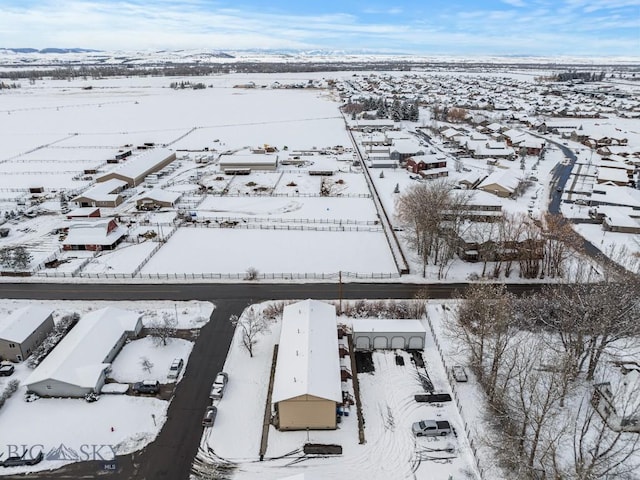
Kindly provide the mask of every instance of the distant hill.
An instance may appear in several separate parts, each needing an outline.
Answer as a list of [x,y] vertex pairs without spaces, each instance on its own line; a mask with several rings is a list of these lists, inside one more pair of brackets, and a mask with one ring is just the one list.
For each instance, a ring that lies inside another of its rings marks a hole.
[[51,54],[79,53],[84,53],[99,52],[99,50],[88,49],[78,48],[46,48],[42,49],[26,48],[1,48],[0,46],[0,51],[17,53],[24,54],[32,53]]

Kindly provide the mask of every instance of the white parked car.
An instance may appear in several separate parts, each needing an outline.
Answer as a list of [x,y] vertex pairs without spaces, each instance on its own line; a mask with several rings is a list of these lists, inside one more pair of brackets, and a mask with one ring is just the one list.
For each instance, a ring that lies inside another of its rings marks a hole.
[[179,358],[175,358],[172,363],[169,369],[169,372],[167,376],[168,379],[177,379],[184,366],[184,363],[183,359]]
[[212,400],[219,399],[223,398],[224,393],[228,381],[228,377],[227,373],[223,372],[219,372],[216,377],[214,382],[212,385],[210,393],[210,397]]

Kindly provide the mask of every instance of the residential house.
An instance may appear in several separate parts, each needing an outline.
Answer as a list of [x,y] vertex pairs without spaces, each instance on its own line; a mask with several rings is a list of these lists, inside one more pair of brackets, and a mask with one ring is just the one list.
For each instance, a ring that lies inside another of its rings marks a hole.
[[52,397],[82,397],[89,393],[100,393],[112,362],[128,338],[135,338],[142,330],[142,322],[140,313],[111,307],[93,311],[83,316],[24,382],[28,390],[41,396]]
[[20,362],[26,359],[40,344],[54,328],[53,315],[53,310],[45,307],[30,305],[14,311],[0,323],[0,359]]
[[88,250],[92,251],[109,250],[113,250],[124,238],[127,232],[126,228],[119,225],[115,219],[108,218],[91,221],[77,222],[70,224],[67,237],[62,242],[64,250]]

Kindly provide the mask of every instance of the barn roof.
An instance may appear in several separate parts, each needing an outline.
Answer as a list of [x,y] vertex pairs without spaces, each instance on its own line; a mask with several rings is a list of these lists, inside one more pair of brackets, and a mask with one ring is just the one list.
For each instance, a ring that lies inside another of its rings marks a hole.
[[85,314],[27,379],[25,383],[27,387],[40,382],[51,380],[62,382],[85,388],[94,388],[97,384],[103,371],[110,365],[104,362],[111,351],[125,332],[134,332],[140,317],[137,313],[113,307],[108,307]]
[[272,398],[273,403],[305,395],[309,395],[338,402],[342,401],[340,369],[337,334],[336,310],[333,305],[310,299],[289,305],[284,308]]

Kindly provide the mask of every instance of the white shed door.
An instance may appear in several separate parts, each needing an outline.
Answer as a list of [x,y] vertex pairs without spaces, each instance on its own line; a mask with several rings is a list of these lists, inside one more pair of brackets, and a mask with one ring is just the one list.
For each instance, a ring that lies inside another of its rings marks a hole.
[[364,336],[358,336],[360,337],[356,337],[356,343],[355,348],[358,350],[369,350],[370,348],[370,342],[368,337]]
[[374,338],[374,349],[386,349],[388,348],[387,339],[388,338],[380,336]]
[[392,338],[391,347],[393,349],[404,349],[405,347],[405,338],[400,336],[397,336]]
[[424,349],[424,339],[418,336],[414,336],[409,339],[409,349],[416,349],[420,350]]

